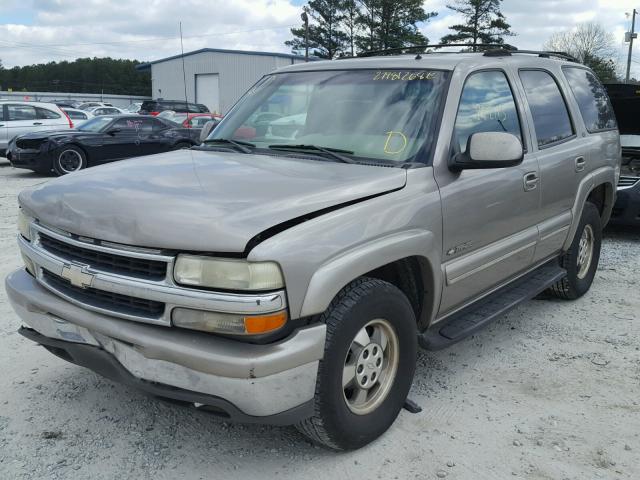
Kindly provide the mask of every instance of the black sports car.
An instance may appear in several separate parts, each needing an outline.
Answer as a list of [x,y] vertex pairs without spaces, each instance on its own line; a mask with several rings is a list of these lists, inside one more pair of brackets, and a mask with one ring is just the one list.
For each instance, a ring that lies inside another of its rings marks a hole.
[[170,121],[149,116],[134,115],[104,116],[96,117],[71,130],[34,132],[16,137],[8,143],[7,157],[13,166],[32,170],[41,173],[52,172],[57,175],[62,175],[80,170],[84,168],[131,157],[135,157],[190,147],[199,143],[200,129],[191,129],[183,128]]

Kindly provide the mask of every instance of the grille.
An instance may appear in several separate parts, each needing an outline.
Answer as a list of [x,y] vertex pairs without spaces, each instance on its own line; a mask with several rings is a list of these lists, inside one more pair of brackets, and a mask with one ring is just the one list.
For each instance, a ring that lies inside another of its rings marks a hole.
[[165,307],[164,303],[151,300],[142,299],[116,293],[108,292],[92,288],[85,289],[72,285],[69,281],[54,274],[45,269],[42,270],[43,277],[47,284],[62,294],[74,299],[87,305],[107,310],[114,311],[125,314],[149,318],[158,318],[164,313]]
[[152,280],[161,280],[166,277],[167,263],[161,261],[136,258],[107,253],[72,245],[41,233],[40,236],[40,244],[47,251],[67,260],[74,261],[89,265],[96,269],[112,273]]
[[39,149],[41,145],[45,140],[46,139],[17,139],[16,142],[16,146],[21,149]]
[[618,184],[618,188],[625,188],[634,186],[640,179],[639,177],[623,176],[622,175],[619,179]]

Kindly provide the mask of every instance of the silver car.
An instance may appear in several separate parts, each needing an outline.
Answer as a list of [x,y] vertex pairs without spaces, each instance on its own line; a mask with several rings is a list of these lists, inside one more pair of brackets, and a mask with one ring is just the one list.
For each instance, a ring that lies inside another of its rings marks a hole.
[[7,100],[5,101],[0,101],[0,156],[4,156],[9,141],[18,136],[27,133],[48,130],[60,130],[73,128],[73,124],[68,115],[56,105],[51,103],[33,102],[28,102]]
[[[502,47],[482,53],[406,54],[291,65],[261,79],[212,131],[202,146],[95,168],[22,191],[18,242],[26,265],[5,280],[10,301],[24,324],[20,332],[62,358],[157,395],[176,399],[233,420],[296,425],[308,438],[334,449],[357,449],[378,437],[390,426],[406,403],[415,368],[417,347],[440,349],[462,340],[515,305],[544,291],[564,299],[577,299],[589,290],[597,268],[603,228],[610,216],[620,169],[620,138],[606,93],[591,70],[565,56],[546,52],[519,52]],[[273,133],[278,127],[294,118],[296,128],[281,136]]]

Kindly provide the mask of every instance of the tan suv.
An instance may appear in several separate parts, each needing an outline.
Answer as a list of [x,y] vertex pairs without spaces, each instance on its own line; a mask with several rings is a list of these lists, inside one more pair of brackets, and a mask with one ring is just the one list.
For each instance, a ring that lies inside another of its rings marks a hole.
[[[547,290],[561,298],[576,299],[589,290],[598,264],[602,229],[611,214],[620,162],[619,136],[607,95],[592,72],[565,55],[500,48],[478,53],[403,54],[303,64],[287,67],[263,78],[231,110],[200,147],[95,168],[40,185],[20,193],[20,248],[26,265],[5,280],[9,298],[24,323],[21,333],[60,357],[157,395],[173,398],[236,421],[294,424],[313,440],[335,449],[359,448],[385,432],[402,409],[414,376],[417,345],[436,350],[461,340],[518,303]],[[293,122],[294,129],[273,128]]]

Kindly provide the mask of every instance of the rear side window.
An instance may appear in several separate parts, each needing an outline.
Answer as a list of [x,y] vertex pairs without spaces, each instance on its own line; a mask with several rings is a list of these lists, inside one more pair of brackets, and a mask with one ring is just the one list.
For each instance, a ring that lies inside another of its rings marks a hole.
[[7,106],[8,120],[10,121],[33,120],[37,119],[37,115],[36,110],[33,106],[27,105],[23,105],[9,104]]
[[484,132],[507,132],[516,136],[522,141],[520,122],[511,88],[504,72],[500,71],[484,71],[470,75],[467,79],[464,86],[455,123],[453,144],[455,153],[465,151],[468,139],[473,133]]
[[563,96],[554,78],[547,71],[533,70],[521,70],[519,74],[522,82],[533,119],[538,144],[540,148],[573,136],[574,132],[569,113]]
[[36,107],[37,117],[39,119],[58,119],[62,117],[57,113],[47,109],[43,108]]
[[585,69],[573,67],[563,67],[563,71],[578,105],[586,127],[588,131],[592,133],[599,131],[617,128],[615,116],[605,89],[593,73]]
[[81,112],[74,111],[68,110],[70,111],[65,111],[70,118],[75,120],[80,119],[78,120],[83,120],[87,119],[87,115]]

